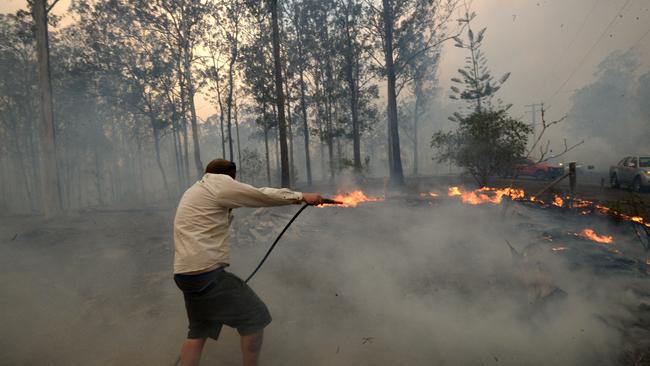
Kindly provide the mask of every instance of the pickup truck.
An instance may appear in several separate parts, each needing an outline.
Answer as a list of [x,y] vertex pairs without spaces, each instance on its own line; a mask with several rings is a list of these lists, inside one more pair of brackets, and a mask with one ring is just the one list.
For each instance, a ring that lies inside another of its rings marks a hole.
[[640,192],[649,187],[650,187],[650,155],[645,156],[629,156],[624,158],[616,165],[610,167],[609,175],[610,179],[610,184],[612,188],[618,188],[622,185],[625,185],[631,188],[636,192]]

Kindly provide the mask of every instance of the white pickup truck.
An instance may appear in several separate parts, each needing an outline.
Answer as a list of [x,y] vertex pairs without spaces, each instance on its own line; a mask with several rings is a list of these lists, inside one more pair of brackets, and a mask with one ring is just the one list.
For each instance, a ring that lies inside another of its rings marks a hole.
[[609,174],[610,178],[610,183],[613,188],[618,188],[622,185],[625,185],[631,188],[636,192],[640,192],[649,187],[650,187],[650,156],[628,156],[623,159],[615,166],[611,166]]

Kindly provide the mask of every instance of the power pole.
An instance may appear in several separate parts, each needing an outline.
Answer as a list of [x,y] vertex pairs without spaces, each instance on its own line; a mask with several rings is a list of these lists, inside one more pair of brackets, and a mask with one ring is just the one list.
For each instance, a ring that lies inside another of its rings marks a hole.
[[[533,130],[533,135],[535,134],[535,130],[537,122],[536,116],[538,111],[542,112],[540,111],[542,111],[544,107],[544,103],[542,102],[538,104],[534,103],[529,105],[525,105],[525,107],[531,109],[526,111],[527,113],[531,113],[532,117],[531,119],[532,121],[531,126]],[[538,109],[539,106],[539,110]]]
[[39,110],[40,118],[39,125],[40,151],[41,190],[43,206],[43,212],[46,217],[50,217],[61,211],[62,207],[58,177],[55,136],[52,95],[52,89],[50,75],[50,69],[47,16],[51,7],[47,7],[46,0],[34,0],[32,12],[36,27],[36,36],[39,83]]

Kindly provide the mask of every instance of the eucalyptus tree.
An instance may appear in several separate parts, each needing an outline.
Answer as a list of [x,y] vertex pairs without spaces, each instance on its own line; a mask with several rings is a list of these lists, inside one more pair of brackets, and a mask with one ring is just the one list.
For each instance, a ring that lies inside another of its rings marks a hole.
[[[150,30],[146,23],[138,17],[139,13],[126,2],[100,3],[92,4],[81,2],[77,7],[78,14],[82,15],[80,26],[84,28],[88,43],[93,53],[94,60],[100,70],[106,94],[120,105],[133,113],[143,115],[149,122],[153,138],[156,161],[166,191],[169,192],[169,182],[161,159],[160,142],[161,137],[170,126],[176,131],[178,114],[176,106],[181,101],[175,94],[175,89],[178,84],[176,68],[178,60],[174,58],[173,51],[159,32]],[[179,183],[187,184],[187,177],[181,168],[177,169]],[[176,156],[183,151],[177,147],[179,140],[174,139]],[[116,71],[119,75],[118,79],[110,78]],[[176,158],[177,167],[182,163],[182,159]]]
[[248,44],[241,49],[244,89],[254,102],[257,108],[258,116],[256,123],[261,129],[265,147],[265,155],[267,182],[271,186],[271,177],[269,143],[270,132],[276,125],[276,121],[273,120],[272,106],[274,102],[274,65],[270,62],[272,59],[271,39],[268,30],[269,25],[268,18],[258,12],[253,22],[252,33]]
[[455,6],[456,0],[382,0],[380,5],[373,2],[367,2],[365,10],[367,14],[367,29],[372,34],[374,48],[381,57],[374,56],[376,75],[386,79],[388,158],[391,185],[403,185],[404,181],[399,134],[397,99],[400,90],[407,84],[408,78],[405,67],[414,57],[435,47],[450,37],[440,37],[438,30],[446,24]]
[[7,205],[6,209],[14,208],[17,212],[24,209],[28,212],[36,212],[40,207],[37,203],[40,196],[40,181],[38,147],[38,127],[35,123],[37,116],[37,67],[35,38],[32,31],[33,23],[31,15],[23,10],[15,14],[0,14],[0,168],[3,202]]

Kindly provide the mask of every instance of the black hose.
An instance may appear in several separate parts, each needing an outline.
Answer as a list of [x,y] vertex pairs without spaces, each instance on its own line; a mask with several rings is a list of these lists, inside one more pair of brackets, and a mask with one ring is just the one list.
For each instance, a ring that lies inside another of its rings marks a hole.
[[246,278],[245,283],[248,283],[252,278],[258,271],[264,263],[273,250],[274,248],[287,230],[300,214],[310,205],[305,203],[297,212],[286,225],[277,237],[260,262],[251,274]]

